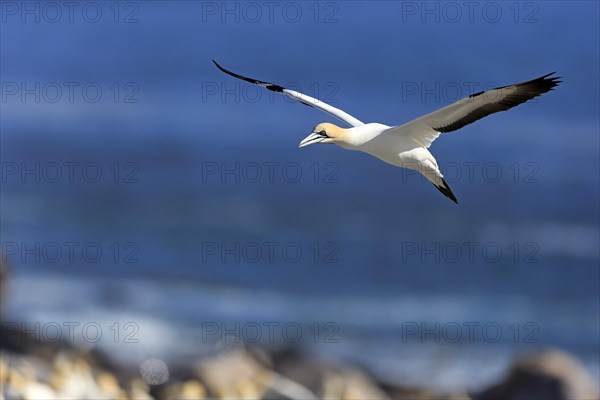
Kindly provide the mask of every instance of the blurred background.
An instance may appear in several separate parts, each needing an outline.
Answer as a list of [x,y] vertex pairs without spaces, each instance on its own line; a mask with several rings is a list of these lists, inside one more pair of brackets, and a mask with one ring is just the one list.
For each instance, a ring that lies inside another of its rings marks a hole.
[[[448,2],[229,2],[157,1],[56,3],[3,1],[1,31],[1,252],[8,278],[2,294],[3,318],[47,339],[56,323],[65,341],[100,350],[117,364],[138,368],[144,360],[160,359],[172,368],[249,342],[267,349],[293,348],[302,355],[360,366],[379,380],[450,391],[479,390],[499,379],[517,354],[554,347],[572,353],[595,379],[600,379],[599,230],[599,5],[595,2]],[[296,147],[318,122],[337,122],[327,115],[233,79],[215,69],[212,58],[234,72],[284,85],[331,103],[364,121],[398,125],[478,91],[527,80],[555,71],[565,80],[557,89],[508,112],[496,114],[436,140],[431,149],[461,205],[455,205],[416,174],[389,166],[367,155],[327,146]],[[70,339],[67,324],[78,322]]]

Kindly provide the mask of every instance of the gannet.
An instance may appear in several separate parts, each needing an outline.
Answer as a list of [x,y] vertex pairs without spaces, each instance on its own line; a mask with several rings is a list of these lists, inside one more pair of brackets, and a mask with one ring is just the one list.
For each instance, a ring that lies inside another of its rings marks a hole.
[[349,125],[351,128],[343,128],[331,123],[321,123],[315,126],[310,134],[298,144],[301,148],[315,143],[335,144],[345,149],[365,152],[395,166],[415,170],[423,175],[444,195],[458,204],[457,199],[444,179],[436,160],[428,149],[432,143],[441,133],[452,132],[496,112],[505,111],[551,90],[561,82],[559,77],[550,77],[555,71],[535,79],[476,93],[438,110],[404,124],[396,126],[390,126],[379,123],[365,123],[343,111],[317,99],[272,83],[246,77],[227,70],[213,60],[213,62],[221,71],[234,77],[285,95],[305,105],[313,107],[325,112]]

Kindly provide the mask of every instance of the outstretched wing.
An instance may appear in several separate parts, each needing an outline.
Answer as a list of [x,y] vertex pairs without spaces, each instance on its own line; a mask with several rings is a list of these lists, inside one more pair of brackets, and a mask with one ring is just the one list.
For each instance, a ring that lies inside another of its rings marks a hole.
[[561,82],[559,77],[550,77],[554,72],[532,80],[502,87],[483,92],[476,93],[470,96],[441,109],[426,115],[400,126],[390,128],[386,133],[406,135],[415,141],[419,146],[428,148],[435,139],[442,133],[454,131],[496,112],[505,111],[551,90]]
[[331,115],[341,120],[347,124],[354,127],[355,126],[364,125],[364,123],[345,112],[326,103],[306,95],[283,87],[278,85],[250,78],[237,74],[226,69],[213,60],[213,62],[221,71],[241,80],[264,87],[269,90],[283,94],[308,106],[314,107]]

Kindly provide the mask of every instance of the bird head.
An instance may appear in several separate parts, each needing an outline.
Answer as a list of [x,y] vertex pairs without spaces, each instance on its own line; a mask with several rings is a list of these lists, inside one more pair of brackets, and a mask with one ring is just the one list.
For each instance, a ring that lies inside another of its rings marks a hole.
[[346,137],[347,135],[344,129],[330,123],[320,123],[313,129],[312,133],[300,142],[299,147],[304,147],[312,144],[321,143],[331,143],[340,144],[345,142],[347,138]]

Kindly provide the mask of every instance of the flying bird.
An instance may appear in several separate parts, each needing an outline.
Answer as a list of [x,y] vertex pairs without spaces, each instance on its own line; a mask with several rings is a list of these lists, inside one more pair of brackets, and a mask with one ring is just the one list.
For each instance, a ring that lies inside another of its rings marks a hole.
[[214,64],[224,73],[245,81],[285,95],[301,103],[318,109],[325,112],[349,125],[349,128],[343,128],[331,123],[321,123],[315,126],[310,134],[300,142],[299,147],[320,143],[333,143],[345,149],[365,152],[395,166],[415,170],[424,175],[439,191],[457,204],[457,199],[444,179],[435,159],[428,149],[432,143],[440,134],[454,131],[496,112],[505,111],[551,90],[561,82],[559,77],[551,77],[554,72],[529,81],[501,87],[473,94],[452,104],[402,125],[390,126],[379,123],[365,123],[343,111],[317,99],[272,83],[246,77],[227,70],[213,60]]

